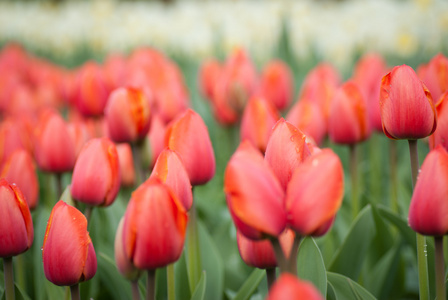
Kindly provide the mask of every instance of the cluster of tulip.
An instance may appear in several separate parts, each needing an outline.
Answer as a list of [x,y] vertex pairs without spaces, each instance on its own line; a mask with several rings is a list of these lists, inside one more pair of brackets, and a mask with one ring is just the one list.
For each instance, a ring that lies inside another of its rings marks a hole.
[[[156,270],[166,267],[169,300],[174,299],[174,264],[184,253],[186,257],[188,284],[192,296],[200,289],[202,268],[200,259],[199,222],[192,187],[206,184],[214,177],[216,170],[215,154],[207,126],[200,115],[191,108],[181,71],[175,63],[153,48],[141,48],[126,56],[108,56],[103,65],[89,61],[76,70],[67,70],[31,55],[15,44],[0,51],[0,255],[3,259],[6,299],[14,298],[12,257],[24,252],[32,246],[34,235],[32,213],[39,204],[39,174],[53,174],[57,181],[56,202],[40,199],[52,208],[42,245],[43,270],[48,281],[59,286],[70,286],[72,299],[79,299],[79,283],[91,279],[97,271],[97,257],[88,230],[94,207],[109,207],[114,203],[122,187],[130,187],[133,191],[115,234],[115,262],[120,273],[131,282],[133,299],[140,299],[139,280],[147,270],[146,299],[155,299]],[[349,146],[353,219],[359,214],[356,145],[368,139],[374,130],[383,131],[388,138],[409,140],[415,188],[409,211],[409,224],[418,234],[435,236],[437,267],[437,299],[444,299],[445,292],[443,246],[443,237],[448,231],[445,200],[448,155],[445,129],[447,89],[448,59],[440,53],[416,71],[405,65],[389,69],[381,55],[367,54],[357,63],[352,78],[343,82],[339,72],[330,64],[322,62],[308,73],[303,83],[298,101],[291,106],[294,82],[292,72],[286,63],[276,60],[269,62],[259,76],[248,54],[238,47],[225,62],[211,60],[204,62],[199,71],[199,88],[209,104],[216,119],[222,126],[239,128],[241,142],[226,164],[224,175],[224,190],[228,211],[236,228],[236,240],[241,257],[247,265],[266,270],[269,288],[268,299],[324,299],[326,294],[298,276],[297,263],[300,243],[309,237],[324,236],[333,225],[344,198],[344,168],[339,156],[331,149],[323,146],[326,138],[335,143]],[[424,237],[417,234],[420,294],[429,294]],[[417,139],[428,137],[431,151],[425,160],[418,178]],[[64,191],[64,178],[70,182]],[[282,273],[276,280],[276,267]]]

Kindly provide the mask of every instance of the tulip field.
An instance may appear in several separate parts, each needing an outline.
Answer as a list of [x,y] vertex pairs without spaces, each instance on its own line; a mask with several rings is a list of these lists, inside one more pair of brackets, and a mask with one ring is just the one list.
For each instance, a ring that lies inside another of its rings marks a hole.
[[338,68],[331,60],[314,57],[298,61],[287,37],[281,37],[273,56],[261,63],[243,44],[196,61],[155,47],[142,45],[121,53],[109,53],[100,57],[87,51],[69,59],[47,55],[16,42],[3,42],[0,51],[0,299],[88,299],[249,300],[302,299],[361,300],[386,299],[446,299],[446,275],[448,219],[448,52],[441,50],[406,57],[365,50],[355,54],[350,68]]

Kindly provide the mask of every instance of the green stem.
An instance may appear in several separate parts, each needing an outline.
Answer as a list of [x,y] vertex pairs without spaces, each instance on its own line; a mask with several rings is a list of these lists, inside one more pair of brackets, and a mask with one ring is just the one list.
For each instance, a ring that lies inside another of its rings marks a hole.
[[202,269],[200,257],[200,250],[199,237],[198,226],[197,213],[196,208],[194,202],[190,210],[190,215],[187,230],[187,267],[189,281],[190,291],[192,294],[194,290],[200,279]]
[[399,209],[398,204],[398,193],[397,191],[398,187],[397,164],[397,141],[393,140],[390,140],[389,145],[389,157],[390,177],[391,181],[390,188],[391,198],[391,202],[390,204],[393,211],[398,213]]
[[174,263],[167,265],[167,278],[168,300],[175,300],[175,274]]
[[276,268],[269,268],[265,270],[267,271],[266,272],[267,280],[268,290],[271,290],[271,288],[274,283],[276,279]]
[[286,261],[288,270],[291,274],[293,274],[297,276],[297,261],[299,248],[302,237],[300,235],[296,235],[294,239],[290,254]]
[[373,133],[369,141],[369,147],[370,179],[370,185],[369,187],[370,195],[375,202],[379,201],[382,197],[381,192],[382,191],[381,184],[381,168],[380,170],[381,162],[380,157],[381,151],[378,151],[379,147],[379,137],[377,133]]
[[135,281],[131,281],[132,297],[133,300],[140,300],[140,294],[138,284],[138,280],[133,280]]
[[25,271],[26,270],[25,263],[25,259],[24,255],[25,253],[22,254],[17,256],[16,255],[16,260],[15,264],[16,270],[17,285],[24,289],[26,288],[26,284]]
[[148,270],[147,273],[148,274],[147,281],[147,289],[146,300],[155,300],[155,289],[156,271],[154,270]]
[[71,300],[80,300],[79,284],[77,282],[77,284],[70,286]]
[[359,206],[358,187],[358,172],[357,167],[358,169],[357,163],[358,157],[357,152],[357,145],[355,144],[351,144],[349,150],[350,148],[350,169],[351,187],[352,209],[352,213],[353,219],[355,219],[359,211],[360,205]]
[[142,160],[141,152],[142,150],[142,145],[141,141],[136,143],[132,143],[131,146],[133,157],[134,164],[134,168],[136,173],[136,186],[138,186],[143,183],[146,179],[146,173]]
[[12,257],[7,257],[3,258],[4,275],[5,287],[5,300],[14,300],[15,298],[14,281],[13,266]]
[[62,173],[57,173],[55,174],[56,178],[56,194],[57,192],[55,199],[56,197],[56,202],[58,202],[60,198],[61,197],[63,192],[62,181]]
[[87,223],[89,226],[90,222],[90,221],[92,213],[94,207],[89,205],[87,205],[87,207],[85,209],[84,214],[87,220]]
[[436,299],[439,300],[446,300],[445,277],[444,255],[443,250],[443,236],[436,236],[435,238],[434,236],[435,246],[435,255],[436,289]]
[[277,263],[277,265],[279,268],[281,273],[288,272],[290,272],[288,267],[288,263],[283,251],[283,250],[278,239],[276,238],[274,238],[270,240],[270,241],[273,247],[274,252]]
[[[420,300],[429,300],[429,287],[428,270],[428,266],[426,254],[426,237],[416,233],[417,249],[417,260],[418,266],[419,282]],[[408,140],[409,144],[410,156],[411,163],[412,177],[413,187],[415,187],[418,175],[419,163],[418,157],[417,140]]]

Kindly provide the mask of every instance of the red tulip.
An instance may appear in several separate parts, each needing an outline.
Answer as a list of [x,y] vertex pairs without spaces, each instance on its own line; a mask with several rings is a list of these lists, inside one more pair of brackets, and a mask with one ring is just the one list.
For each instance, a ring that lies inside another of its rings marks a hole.
[[199,88],[203,96],[208,100],[212,101],[214,97],[214,91],[215,83],[218,79],[222,71],[223,67],[220,62],[214,59],[209,59],[211,60],[206,61],[201,65],[199,73]]
[[266,299],[267,300],[319,300],[323,300],[324,298],[316,288],[310,283],[306,281],[303,281],[288,273],[283,273],[277,280],[272,287]]
[[40,169],[44,171],[59,173],[70,171],[73,169],[75,162],[75,145],[67,127],[67,125],[58,112],[49,109],[42,113],[36,130],[35,139],[35,153],[36,161]]
[[330,112],[328,123],[328,130],[330,139],[334,142],[340,144],[355,144],[365,140],[370,136],[371,132],[366,102],[361,91],[355,82],[351,81],[348,81],[338,88],[331,103]]
[[163,121],[158,115],[154,115],[151,119],[151,124],[150,129],[147,135],[147,141],[149,145],[149,154],[150,160],[149,165],[152,169],[159,155],[165,147],[165,138],[167,126]]
[[70,286],[90,279],[95,275],[97,268],[97,261],[95,251],[87,229],[87,221],[84,215],[80,211],[60,200],[53,208],[47,224],[42,250],[44,272],[47,279],[55,285],[64,286]]
[[[247,265],[258,268],[263,269],[275,268],[277,264],[274,251],[271,243],[268,239],[257,241],[251,240],[247,238],[243,235],[237,230],[237,242],[240,255],[243,260]],[[280,244],[284,253],[285,257],[289,257],[290,253],[293,243],[295,235],[292,230],[285,230],[279,237]]]
[[436,112],[431,95],[427,88],[419,79],[411,67],[403,65],[394,67],[392,71],[383,77],[381,85],[380,98],[381,116],[384,134],[391,139],[418,139],[426,137],[430,135],[435,131],[437,124]]
[[231,158],[226,168],[224,178],[224,189],[229,210],[236,226],[239,231],[248,238],[256,240],[265,238],[269,236],[278,237],[285,228],[286,224],[286,215],[284,207],[284,192],[279,182],[274,173],[269,166],[264,160],[262,154],[247,141],[244,141],[238,148]]
[[39,198],[39,182],[34,161],[31,155],[25,149],[19,149],[12,153],[0,170],[0,178],[4,178],[10,182],[16,184],[17,186],[21,190],[30,209],[33,209],[37,206]]
[[292,72],[288,65],[283,62],[279,60],[273,60],[266,65],[263,70],[261,77],[261,94],[267,98],[278,110],[283,110],[288,107],[291,102],[292,98],[293,90],[293,77]]
[[320,235],[328,229],[342,203],[344,188],[344,174],[342,164],[338,156],[330,149],[324,149],[311,157],[296,168],[288,185],[286,197],[286,208],[288,215],[288,225],[302,236],[315,235]]
[[105,109],[105,114],[111,139],[118,143],[127,142],[135,142],[145,137],[149,129],[150,123],[150,104],[141,90],[132,88],[118,88],[111,93],[109,97],[108,103]]
[[265,99],[261,97],[252,97],[249,102],[244,111],[241,124],[241,140],[248,140],[263,153],[264,153],[273,127],[279,118],[279,114],[273,105]]
[[409,224],[412,229],[417,232],[424,235],[442,236],[448,233],[448,221],[447,217],[448,213],[447,197],[448,193],[448,186],[446,183],[448,179],[448,152],[441,146],[437,146],[434,150],[430,151],[423,163],[413,193],[409,210]]
[[74,142],[75,148],[75,156],[78,157],[85,143],[92,138],[92,134],[86,122],[82,120],[77,120],[69,123],[67,125],[68,130],[71,137]]
[[8,257],[15,256],[28,250],[32,245],[34,234],[33,224],[30,211],[22,193],[18,187],[14,184],[9,184],[6,179],[2,178],[0,181],[0,257]]
[[119,160],[120,171],[121,177],[121,185],[126,187],[130,187],[134,186],[135,182],[135,178],[136,176],[135,172],[133,156],[131,146],[127,143],[123,143],[121,144],[117,144],[116,147],[117,153]]
[[137,269],[128,258],[125,253],[125,248],[123,242],[123,232],[124,218],[121,218],[117,229],[114,244],[115,261],[118,269],[125,278],[129,280],[137,280],[141,274],[141,270]]
[[442,94],[448,90],[448,58],[441,53],[439,53],[432,58],[426,66],[424,73],[420,78],[424,83],[427,87],[431,94],[434,99],[438,99]]
[[188,217],[186,212],[178,198],[169,187],[156,178],[152,178],[142,184],[132,195],[124,216],[123,239],[125,250],[125,254],[135,267],[146,270],[153,270],[165,266],[178,260],[183,250],[186,229]]
[[309,150],[306,144],[306,136],[295,127],[281,118],[277,123],[273,129],[266,149],[265,160],[266,160],[277,177],[284,191],[285,191],[294,169],[306,159],[310,154]]
[[437,117],[437,128],[434,132],[429,138],[430,149],[434,149],[438,145],[442,145],[447,151],[448,149],[448,95],[448,91],[441,96],[436,105]]
[[73,172],[71,190],[72,197],[76,200],[94,206],[108,206],[112,204],[118,193],[120,186],[120,171],[118,155],[114,143],[107,138],[95,138],[86,143],[78,158]]
[[215,170],[215,160],[213,148],[209,136],[207,127],[198,113],[189,109],[170,125],[166,133],[166,145],[170,149],[176,151],[181,158],[189,176],[192,186],[199,185],[206,183],[214,176]]
[[0,123],[0,165],[15,151],[19,149],[23,149],[30,150],[29,139],[29,135],[27,135],[27,132],[23,126],[18,122],[14,119],[7,118]]

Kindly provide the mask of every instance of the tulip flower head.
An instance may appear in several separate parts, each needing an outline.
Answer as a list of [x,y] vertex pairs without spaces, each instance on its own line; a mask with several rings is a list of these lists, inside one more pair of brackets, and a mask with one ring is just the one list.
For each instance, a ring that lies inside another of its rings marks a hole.
[[438,99],[444,92],[448,91],[448,58],[441,53],[439,53],[432,58],[426,66],[425,70],[420,78],[425,84],[428,88],[430,92],[434,99]]
[[425,85],[421,82],[412,68],[405,65],[394,67],[391,72],[384,76],[382,80],[380,94],[380,107],[383,130],[386,136],[392,139],[406,139],[411,140],[423,138],[429,136],[435,131],[437,124],[436,112],[431,95]]
[[136,178],[134,163],[131,145],[127,143],[122,143],[116,145],[117,154],[119,159],[120,172],[121,176],[121,186],[130,187],[134,186]]
[[436,104],[437,118],[437,127],[433,134],[429,137],[429,141],[430,149],[434,149],[438,145],[442,145],[448,152],[448,91],[442,94],[442,95]]
[[324,300],[323,296],[320,293],[312,284],[306,281],[303,281],[288,273],[283,273],[277,280],[272,287],[266,299],[267,300],[300,300],[304,299],[309,300]]
[[288,65],[280,60],[273,60],[266,65],[263,70],[261,77],[261,81],[260,85],[261,93],[279,110],[283,110],[288,107],[291,102],[292,98],[293,88],[293,77],[292,72]]
[[9,183],[6,179],[2,178],[0,181],[0,258],[15,256],[28,250],[32,245],[34,234],[33,224],[30,211],[22,193],[16,185]]
[[80,211],[60,200],[53,208],[47,225],[42,250],[44,272],[47,279],[55,285],[64,286],[70,286],[90,279],[95,275],[97,268],[97,261],[95,251],[87,229],[87,221],[84,215]]

